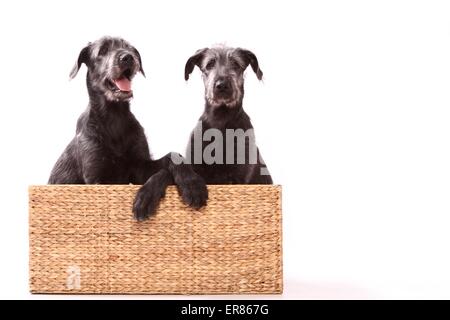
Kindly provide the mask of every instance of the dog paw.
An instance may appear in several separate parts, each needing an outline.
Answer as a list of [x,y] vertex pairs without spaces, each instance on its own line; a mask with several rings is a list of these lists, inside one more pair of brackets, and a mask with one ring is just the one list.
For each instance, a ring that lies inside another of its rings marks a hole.
[[136,195],[133,205],[133,212],[134,218],[138,221],[142,221],[148,218],[155,213],[158,207],[160,201],[165,195],[165,188],[162,188],[161,184],[157,185],[157,179],[152,180],[150,179],[145,185],[140,188]]
[[195,174],[187,180],[182,183],[178,184],[178,189],[184,203],[188,205],[193,208],[198,209],[206,205],[208,198],[208,192],[206,184],[204,180],[199,176]]

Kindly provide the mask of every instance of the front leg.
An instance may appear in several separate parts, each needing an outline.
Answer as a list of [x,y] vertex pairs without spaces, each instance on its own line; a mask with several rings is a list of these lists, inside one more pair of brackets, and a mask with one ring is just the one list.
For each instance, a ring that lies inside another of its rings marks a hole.
[[174,153],[170,153],[160,159],[153,161],[154,160],[147,161],[139,166],[139,175],[144,178],[148,177],[155,172],[155,168],[159,169],[165,169],[169,172],[171,177],[174,180],[169,184],[173,184],[177,185],[179,193],[185,203],[193,208],[198,209],[206,205],[208,197],[208,192],[205,181],[202,177],[195,173],[191,165],[187,164],[184,158],[180,154]]
[[133,205],[133,210],[134,218],[139,221],[142,221],[149,217],[155,213],[161,199],[164,198],[166,189],[168,185],[173,184],[173,180],[171,175],[167,169],[161,169],[155,174],[150,177],[147,181],[139,190],[135,198]]
[[[184,202],[188,205],[196,209],[198,209],[206,205],[208,198],[208,190],[204,179],[194,171],[191,165],[186,163],[185,159],[180,154],[170,153],[167,156],[168,169],[172,176],[180,194]],[[176,163],[174,163],[173,159],[177,159]]]
[[[208,191],[204,180],[194,172],[191,166],[185,163],[175,164],[173,159],[181,155],[170,153],[158,160],[147,160],[135,165],[135,170],[133,180],[139,182],[148,179],[138,192],[133,205],[133,210],[134,216],[138,221],[142,221],[155,213],[159,202],[165,195],[165,191],[168,185],[176,185],[184,203],[196,209],[205,206],[208,198]],[[177,163],[184,161],[183,157],[178,159]]]

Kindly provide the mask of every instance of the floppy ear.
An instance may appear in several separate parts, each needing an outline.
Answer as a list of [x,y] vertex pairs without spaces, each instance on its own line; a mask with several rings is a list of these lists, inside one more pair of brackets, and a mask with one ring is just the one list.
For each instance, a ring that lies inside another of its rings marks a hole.
[[70,73],[70,79],[73,79],[77,74],[83,62],[84,63],[87,65],[89,58],[90,43],[80,51],[78,59]]
[[134,48],[133,48],[135,53],[136,53],[137,56],[139,61],[140,68],[139,72],[140,71],[144,77],[146,77],[145,74],[144,70],[143,69],[142,63],[141,56],[138,50]]
[[208,49],[209,48],[205,48],[203,49],[197,50],[195,54],[188,59],[185,66],[185,80],[187,81],[189,78],[189,76],[192,72],[195,66],[198,66],[200,69],[200,65],[205,53]]
[[263,74],[262,70],[259,68],[259,64],[256,55],[252,52],[248,50],[240,48],[236,48],[239,53],[239,54],[243,59],[246,65],[244,66],[246,67],[250,64],[258,79],[258,80],[262,80]]

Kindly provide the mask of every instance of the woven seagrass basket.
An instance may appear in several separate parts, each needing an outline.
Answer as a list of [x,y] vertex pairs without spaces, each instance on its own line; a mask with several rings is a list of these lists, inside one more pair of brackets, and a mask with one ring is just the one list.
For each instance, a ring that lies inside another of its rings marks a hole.
[[29,187],[30,247],[30,287],[32,293],[157,294],[270,294],[282,292],[282,241],[281,218],[281,187],[269,185],[209,185],[209,204],[199,211],[193,210],[182,203],[175,186],[169,187],[156,215],[144,222],[137,222],[132,219],[131,206],[139,186],[125,185],[48,185]]

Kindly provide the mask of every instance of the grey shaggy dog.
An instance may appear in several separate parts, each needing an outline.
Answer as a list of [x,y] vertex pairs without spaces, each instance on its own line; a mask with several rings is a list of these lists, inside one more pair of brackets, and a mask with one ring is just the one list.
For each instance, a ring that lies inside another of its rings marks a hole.
[[[219,161],[212,163],[207,163],[203,157],[201,163],[195,162],[194,170],[202,176],[208,184],[272,184],[272,180],[256,145],[253,134],[245,136],[245,150],[241,149],[234,138],[228,139],[226,132],[230,130],[245,132],[253,132],[253,127],[249,117],[243,109],[244,85],[244,72],[248,66],[252,68],[258,79],[262,79],[263,73],[259,66],[258,60],[254,53],[245,49],[219,46],[217,47],[200,49],[187,60],[185,67],[185,80],[188,80],[196,65],[201,70],[205,89],[205,108],[198,125],[191,136],[187,151],[187,156],[190,160],[195,158],[196,146],[201,145],[201,155],[209,145],[204,141],[198,141],[198,137],[204,137],[205,132],[210,129],[219,130],[223,137],[227,137],[226,141],[222,145],[222,149],[216,152],[221,154],[223,159],[228,159],[226,163]],[[256,161],[251,162],[251,150],[256,150]],[[198,136],[195,131],[202,131]],[[243,164],[241,158],[246,158]],[[232,160],[230,164],[228,160]]]
[[132,80],[139,71],[144,75],[140,53],[122,38],[104,37],[83,48],[69,77],[74,78],[83,63],[88,67],[86,81],[89,97],[89,103],[87,108],[77,120],[76,135],[66,148],[54,166],[48,182],[50,184],[143,184],[136,196],[133,206],[134,217],[138,220],[143,220],[155,212],[160,200],[165,194],[166,187],[171,184],[176,184],[180,194],[185,203],[195,208],[200,208],[206,204],[208,194],[204,180],[187,164],[175,165],[172,161],[173,155],[170,153],[157,161],[151,158],[144,130],[131,112],[129,102],[133,95]]

